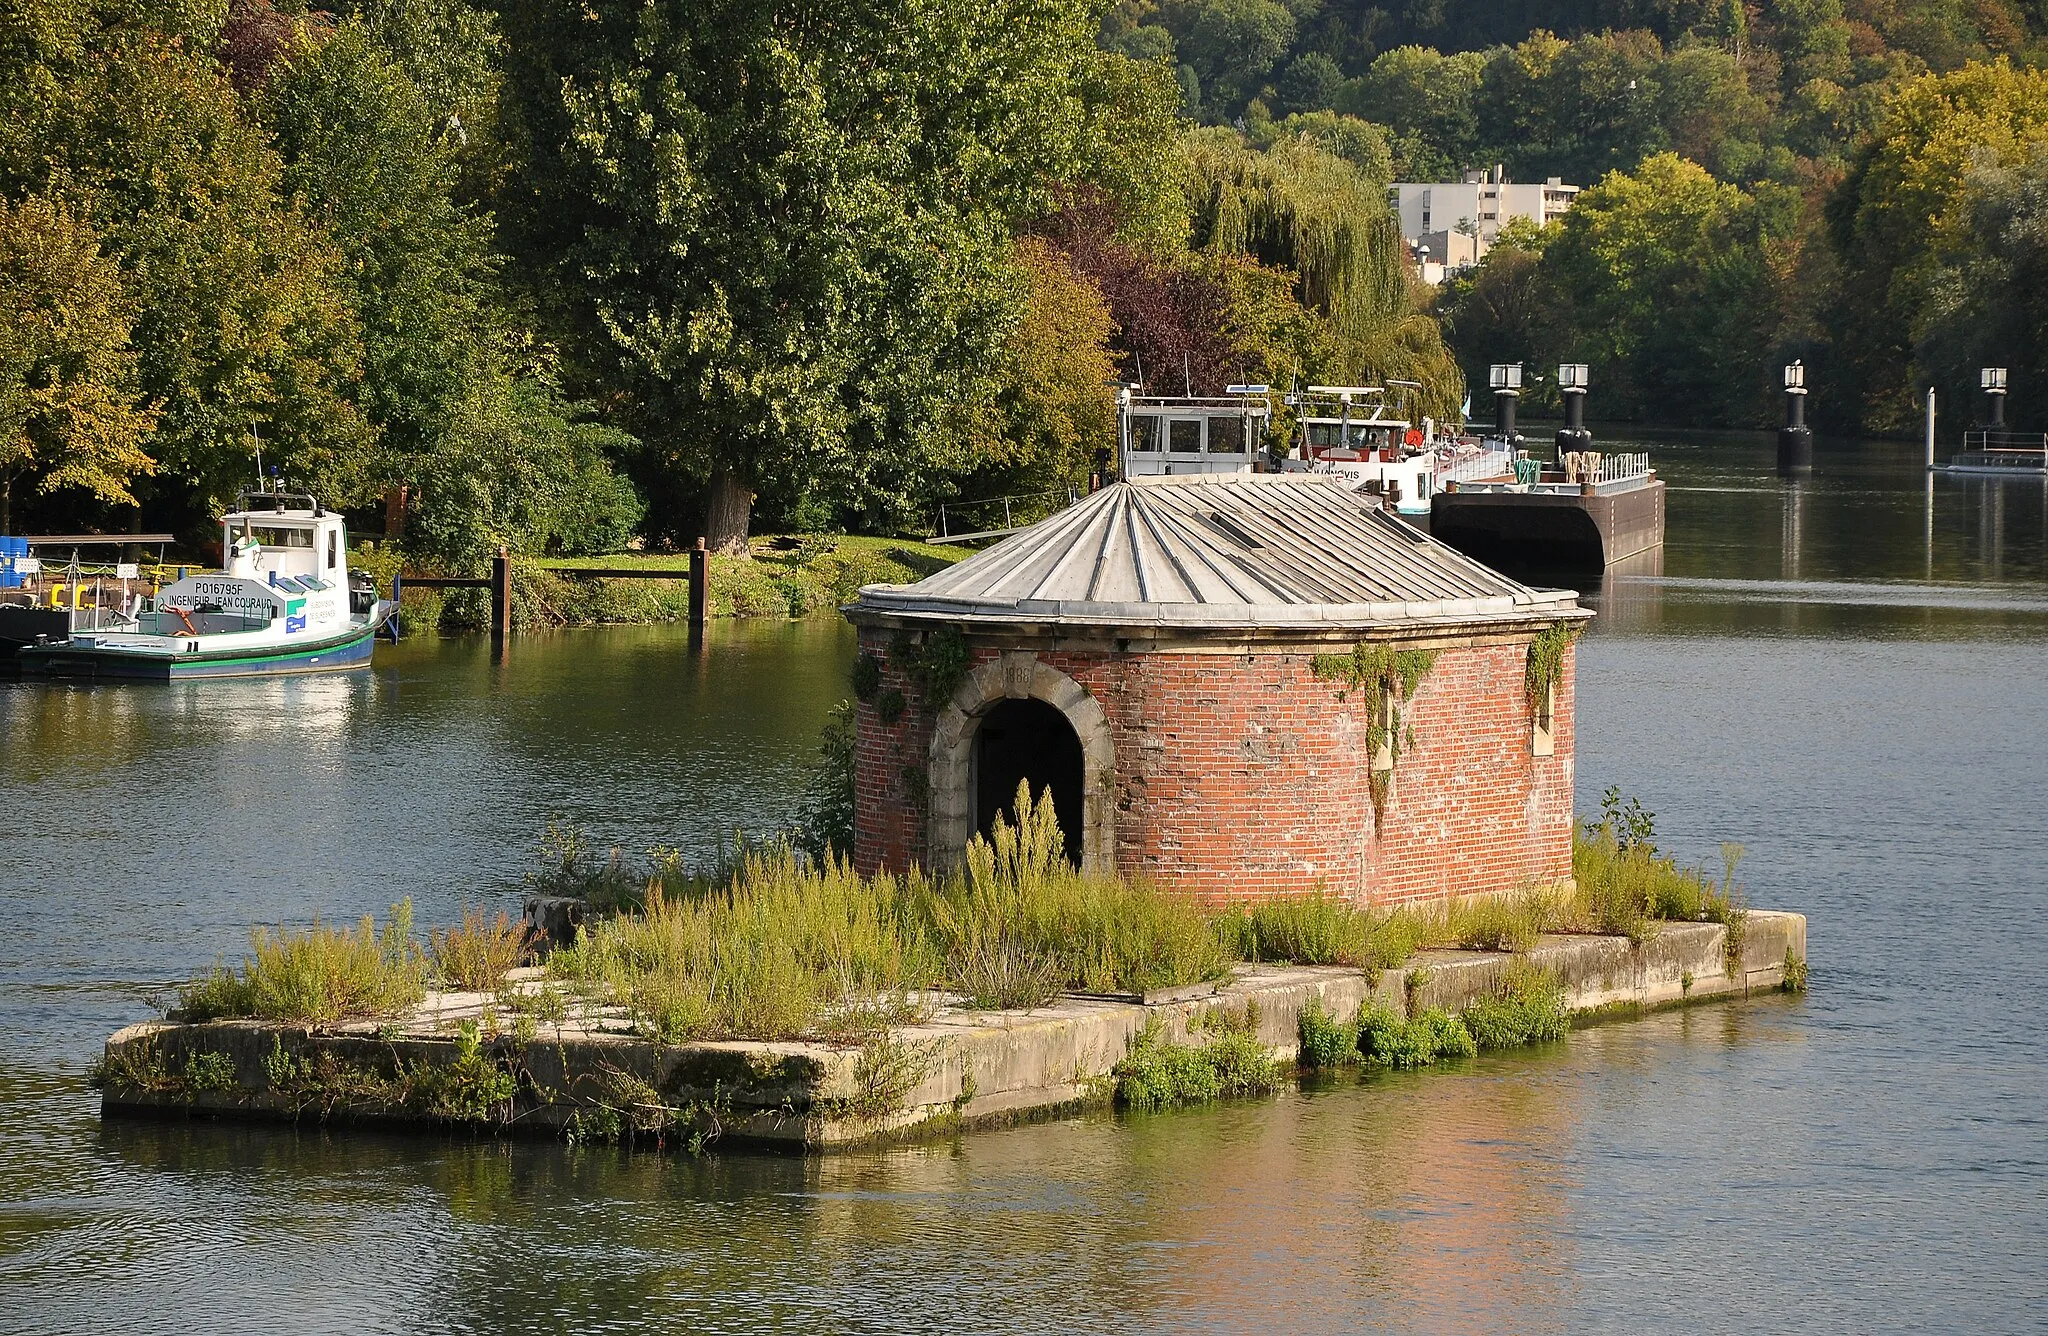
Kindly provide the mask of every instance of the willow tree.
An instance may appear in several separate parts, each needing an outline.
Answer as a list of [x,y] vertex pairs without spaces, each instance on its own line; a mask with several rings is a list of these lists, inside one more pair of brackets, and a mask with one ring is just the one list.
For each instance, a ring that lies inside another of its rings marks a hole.
[[507,128],[521,165],[499,217],[543,308],[554,312],[582,374],[631,408],[631,424],[669,475],[703,482],[707,533],[716,547],[743,546],[755,495],[818,496],[872,524],[907,523],[922,490],[959,449],[962,413],[987,400],[1023,287],[1009,260],[1013,222],[1049,209],[1056,185],[1078,171],[1089,116],[1083,96],[1101,63],[1088,0],[920,0],[893,6],[830,0],[540,0],[501,8],[507,46]]
[[1233,131],[1210,129],[1192,132],[1183,140],[1194,245],[1220,255],[1244,255],[1296,275],[1299,300],[1329,320],[1334,338],[1328,375],[1359,379],[1412,380],[1422,384],[1412,405],[1442,421],[1454,418],[1463,395],[1463,379],[1407,272],[1398,225],[1387,203],[1386,185],[1304,135],[1278,140],[1263,152],[1250,147]]

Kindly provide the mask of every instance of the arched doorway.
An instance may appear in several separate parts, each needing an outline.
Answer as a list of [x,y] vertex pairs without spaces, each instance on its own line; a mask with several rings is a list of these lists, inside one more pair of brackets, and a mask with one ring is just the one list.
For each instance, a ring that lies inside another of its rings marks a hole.
[[1043,700],[1026,698],[1002,700],[983,715],[974,739],[975,831],[987,835],[999,814],[1011,819],[1019,782],[1027,780],[1034,795],[1050,787],[1068,858],[1078,866],[1083,860],[1083,748],[1076,731],[1063,712]]

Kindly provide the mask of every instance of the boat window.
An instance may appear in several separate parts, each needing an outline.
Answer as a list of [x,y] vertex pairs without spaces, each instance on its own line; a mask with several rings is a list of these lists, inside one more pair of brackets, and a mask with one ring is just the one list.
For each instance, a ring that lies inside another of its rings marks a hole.
[[1161,421],[1157,416],[1133,415],[1130,421],[1130,450],[1134,452],[1157,452],[1160,447],[1160,429]]
[[[253,525],[246,527],[246,532],[265,548],[294,548],[311,550],[314,546],[312,531],[302,528],[287,528],[275,526]],[[243,525],[232,526],[238,535],[245,531]]]
[[1310,445],[1320,448],[1329,448],[1341,445],[1342,429],[1339,423],[1313,422],[1306,424],[1307,438]]
[[1200,419],[1171,419],[1169,423],[1168,450],[1174,453],[1199,453],[1202,445],[1202,423]]
[[338,537],[337,532],[331,529],[327,532],[326,559],[326,569],[335,569],[337,565],[337,545]]
[[1246,452],[1244,418],[1232,416],[1215,416],[1208,419],[1207,449],[1211,453],[1240,454]]

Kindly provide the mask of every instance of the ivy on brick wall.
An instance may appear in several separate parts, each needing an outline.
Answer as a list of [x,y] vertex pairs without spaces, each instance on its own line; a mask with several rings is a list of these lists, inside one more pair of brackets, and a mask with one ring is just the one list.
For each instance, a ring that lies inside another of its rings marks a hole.
[[[1437,663],[1438,650],[1398,650],[1384,643],[1359,641],[1349,654],[1314,656],[1310,670],[1320,679],[1345,683],[1348,689],[1366,692],[1368,723],[1366,742],[1369,757],[1377,757],[1383,747],[1396,765],[1403,750],[1414,748],[1413,730],[1403,725],[1402,708],[1412,700],[1424,678]],[[1376,824],[1382,819],[1392,783],[1393,768],[1371,770],[1370,785]]]
[[906,632],[900,632],[892,640],[888,651],[890,664],[918,686],[920,703],[928,710],[941,706],[950,699],[966,675],[971,656],[963,634],[955,627],[943,627],[916,638]]
[[1581,624],[1566,622],[1554,622],[1538,634],[1528,647],[1525,673],[1525,692],[1532,715],[1542,711],[1561,672],[1565,653],[1580,634]]

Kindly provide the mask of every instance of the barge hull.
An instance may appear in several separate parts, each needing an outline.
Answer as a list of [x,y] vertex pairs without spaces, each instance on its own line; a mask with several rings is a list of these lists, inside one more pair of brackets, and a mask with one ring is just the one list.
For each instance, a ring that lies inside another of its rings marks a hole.
[[1643,485],[1594,495],[1529,492],[1443,492],[1432,498],[1431,535],[1473,558],[1497,566],[1538,566],[1548,569],[1599,571],[1664,544],[1666,486],[1660,478]]

